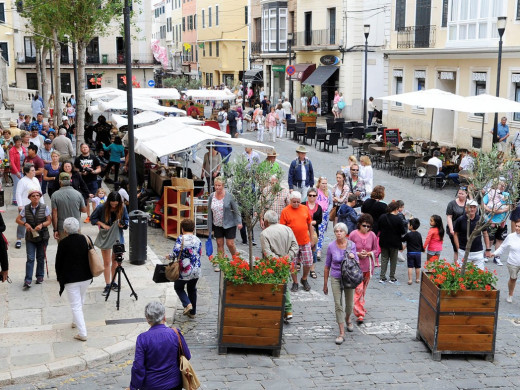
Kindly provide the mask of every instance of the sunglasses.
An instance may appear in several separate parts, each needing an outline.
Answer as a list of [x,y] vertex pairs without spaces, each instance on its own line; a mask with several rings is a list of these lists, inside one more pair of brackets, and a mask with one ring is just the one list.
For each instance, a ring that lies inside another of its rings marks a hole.
[[462,190],[467,190],[467,187],[465,186],[460,186],[459,189]]
[[318,195],[314,194],[309,194],[308,197],[315,197]]
[[371,225],[366,224],[362,224],[361,226],[367,228],[371,228]]
[[351,169],[351,172],[357,172],[360,170],[358,169]]

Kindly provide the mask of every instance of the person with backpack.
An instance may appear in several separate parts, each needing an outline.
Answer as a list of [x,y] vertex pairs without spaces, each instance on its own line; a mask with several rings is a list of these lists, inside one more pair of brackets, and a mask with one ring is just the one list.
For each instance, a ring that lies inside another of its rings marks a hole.
[[228,117],[227,109],[224,105],[219,112],[217,117],[217,121],[219,125],[220,129],[223,133],[227,133]]
[[[350,317],[352,313],[354,304],[354,294],[355,288],[346,288],[343,283],[343,273],[342,271],[344,258],[348,264],[348,260],[355,261],[359,270],[359,261],[355,244],[347,238],[348,232],[347,226],[343,223],[337,223],[334,227],[334,232],[336,240],[330,243],[327,249],[327,256],[324,271],[324,282],[323,291],[325,295],[328,295],[328,281],[330,275],[331,283],[331,287],[334,299],[336,319],[339,327],[339,335],[335,341],[338,346],[345,341],[345,321],[347,332],[353,332],[354,328]],[[345,307],[343,307],[343,293],[344,297]]]
[[233,106],[229,112],[227,114],[227,119],[229,124],[230,136],[234,138],[238,136],[237,127],[237,122],[238,114],[236,110],[236,106]]

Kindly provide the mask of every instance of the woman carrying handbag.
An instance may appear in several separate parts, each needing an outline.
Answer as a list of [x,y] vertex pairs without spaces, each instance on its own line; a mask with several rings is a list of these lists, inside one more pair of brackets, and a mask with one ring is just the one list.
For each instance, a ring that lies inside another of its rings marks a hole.
[[78,329],[78,334],[73,337],[81,341],[87,341],[87,330],[83,313],[83,307],[85,300],[87,289],[92,282],[92,274],[90,268],[88,250],[87,236],[79,234],[79,222],[76,218],[70,217],[64,220],[63,228],[68,235],[59,241],[56,257],[55,268],[58,281],[60,285],[59,295],[61,296],[65,289],[73,314],[72,327]]
[[179,330],[170,328],[165,325],[166,319],[164,306],[159,301],[152,301],[145,306],[145,316],[147,321],[150,326],[149,330],[141,334],[137,337],[134,361],[131,372],[131,379],[130,386],[126,389],[135,390],[139,389],[153,390],[158,389],[181,390],[183,387],[183,381],[182,374],[179,367],[179,359],[180,351],[187,360],[191,359],[191,354],[189,349],[183,336]]

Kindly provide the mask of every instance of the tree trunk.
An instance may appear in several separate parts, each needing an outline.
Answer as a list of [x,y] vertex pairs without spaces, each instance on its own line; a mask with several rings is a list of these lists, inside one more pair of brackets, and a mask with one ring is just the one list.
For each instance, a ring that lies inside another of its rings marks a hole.
[[48,89],[49,81],[47,77],[46,67],[47,63],[47,56],[49,51],[48,47],[43,46],[45,47],[42,47],[41,56],[41,63],[40,61],[42,79],[41,80],[41,96],[43,100],[45,108],[46,109],[48,115]]
[[58,38],[56,30],[53,30],[54,61],[53,75],[50,76],[54,78],[54,83],[55,87],[54,92],[54,122],[57,127],[58,121],[62,112],[61,99],[61,47]]
[[78,47],[77,54],[78,82],[78,96],[76,96],[76,137],[77,153],[79,156],[80,150],[80,146],[84,141],[84,123],[85,115],[84,117],[85,107],[85,75],[86,53],[86,47],[88,43],[81,40],[77,42]]
[[248,245],[249,253],[249,259],[250,269],[253,269],[254,264],[253,249],[253,242],[252,238],[253,228],[250,224],[248,225],[247,226]]

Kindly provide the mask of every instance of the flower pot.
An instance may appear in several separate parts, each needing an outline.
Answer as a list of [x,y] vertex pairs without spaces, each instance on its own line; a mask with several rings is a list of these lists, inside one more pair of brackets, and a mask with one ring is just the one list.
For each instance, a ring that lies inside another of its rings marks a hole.
[[227,348],[263,349],[270,350],[273,356],[279,357],[282,341],[284,307],[285,303],[285,284],[252,284],[235,285],[224,279],[221,272],[219,295],[218,330],[218,348],[219,354],[227,354]]
[[499,303],[499,291],[495,289],[488,291],[483,290],[459,291],[452,293],[442,290],[428,278],[428,274],[423,272],[421,280],[417,331],[417,340],[422,339],[431,350],[433,360],[440,361],[442,354],[477,354],[484,355],[487,361],[493,361],[494,357]]

